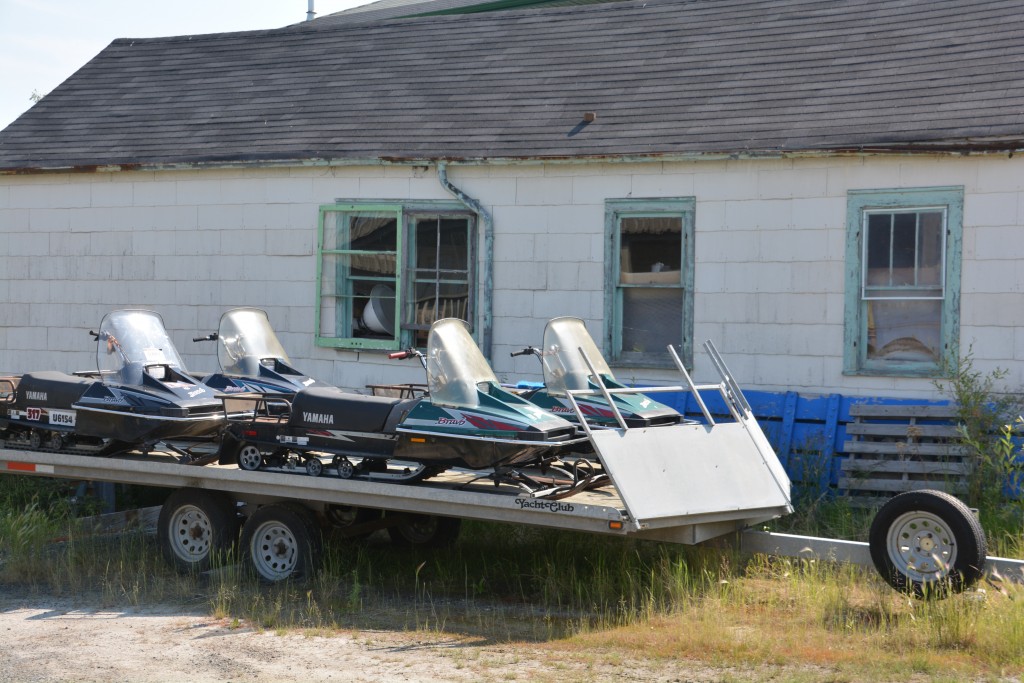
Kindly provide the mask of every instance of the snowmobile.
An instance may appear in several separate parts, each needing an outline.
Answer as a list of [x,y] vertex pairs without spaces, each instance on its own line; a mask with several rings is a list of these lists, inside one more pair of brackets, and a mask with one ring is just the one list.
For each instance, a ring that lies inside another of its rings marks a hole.
[[247,307],[230,310],[222,315],[217,332],[205,336],[192,338],[194,342],[218,341],[218,359],[221,371],[201,378],[204,384],[222,393],[237,393],[248,392],[265,393],[272,392],[290,394],[312,386],[323,387],[331,386],[302,373],[293,367],[288,356],[273,330],[266,312],[260,309]]
[[[239,393],[223,399],[229,424],[222,442],[220,464],[236,464],[246,470],[304,465],[307,473],[318,477],[325,468],[321,456],[333,457],[328,467],[344,480],[354,477],[395,481],[417,481],[453,467],[486,470],[495,483],[512,483],[531,491],[544,487],[522,469],[537,466],[544,468],[573,446],[585,441],[573,424],[501,388],[463,321],[449,318],[434,322],[429,332],[426,356],[414,348],[389,355],[393,359],[419,358],[427,373],[428,395],[416,398],[392,398],[341,392],[338,388],[311,387],[297,392],[291,397]],[[587,478],[586,469],[576,468],[584,475],[573,478],[569,485],[581,485]],[[241,411],[237,404],[248,400],[253,406]]]
[[33,372],[0,380],[0,395],[6,396],[6,405],[0,407],[0,437],[10,446],[27,446],[34,449],[62,450],[107,455],[134,449],[148,450],[157,443],[171,439],[213,439],[224,424],[221,401],[212,389],[194,380],[189,374],[168,335],[159,314],[144,310],[117,310],[104,317],[98,332],[90,332],[97,340],[97,371],[72,374],[54,371]]
[[[629,428],[677,424],[685,420],[677,411],[650,398],[642,393],[614,393],[627,387],[615,380],[610,368],[587,330],[583,320],[573,317],[558,317],[549,321],[545,327],[542,350],[529,346],[520,351],[512,352],[510,356],[535,355],[542,362],[544,385],[525,384],[520,395],[548,411],[578,423],[577,414],[567,394],[567,390],[594,392],[589,394],[576,394],[574,398],[579,410],[592,427],[613,427],[620,426],[606,396],[598,390],[602,385],[609,390],[609,397]],[[595,374],[602,380],[599,386],[595,381]]]

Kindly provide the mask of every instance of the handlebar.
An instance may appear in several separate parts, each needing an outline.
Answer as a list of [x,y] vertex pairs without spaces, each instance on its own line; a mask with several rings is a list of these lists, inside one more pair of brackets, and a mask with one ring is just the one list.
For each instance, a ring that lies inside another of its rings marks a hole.
[[390,353],[386,356],[390,359],[401,360],[414,357],[420,359],[421,363],[424,363],[424,367],[426,367],[424,354],[419,350],[415,348],[409,348],[401,351]]
[[88,334],[94,337],[94,339],[99,339],[99,333],[95,331],[89,329]]
[[218,333],[215,332],[205,336],[195,337],[191,340],[194,342],[209,341],[213,341],[218,339],[219,337]]
[[535,347],[529,346],[521,350],[510,353],[510,357],[513,357],[525,355],[539,355],[538,351]]

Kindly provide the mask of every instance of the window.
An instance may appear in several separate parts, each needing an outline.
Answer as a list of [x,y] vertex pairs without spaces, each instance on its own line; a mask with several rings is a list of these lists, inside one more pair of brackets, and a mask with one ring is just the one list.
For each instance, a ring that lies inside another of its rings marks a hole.
[[848,203],[846,337],[844,369],[847,374],[937,375],[958,355],[959,275],[963,194],[962,188],[924,188],[908,190],[850,192]]
[[474,290],[475,216],[459,205],[443,204],[416,205],[362,204],[321,206],[318,239],[319,283],[317,313],[317,344],[322,346],[394,350],[412,345],[423,346],[432,321],[450,316],[474,323]]
[[606,251],[606,340],[612,364],[656,367],[673,365],[666,348],[670,344],[675,346],[683,362],[690,366],[692,359],[693,289],[693,245],[694,199],[613,200],[606,203],[607,246]]

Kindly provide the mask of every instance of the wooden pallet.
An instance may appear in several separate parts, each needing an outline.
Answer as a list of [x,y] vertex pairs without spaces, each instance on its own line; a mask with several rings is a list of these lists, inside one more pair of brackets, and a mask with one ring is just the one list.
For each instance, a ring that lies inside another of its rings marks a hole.
[[973,467],[967,446],[963,445],[956,423],[957,406],[855,404],[849,409],[854,421],[846,425],[847,439],[844,444],[845,458],[841,464],[840,492],[858,503],[875,504],[901,492],[923,489],[936,489],[955,494],[967,492],[967,479]]

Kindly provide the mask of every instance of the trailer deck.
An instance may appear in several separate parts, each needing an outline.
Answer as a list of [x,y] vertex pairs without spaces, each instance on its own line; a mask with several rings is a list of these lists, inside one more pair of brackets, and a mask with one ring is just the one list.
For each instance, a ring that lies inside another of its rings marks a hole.
[[[200,466],[181,464],[173,452],[135,453],[117,457],[100,457],[39,451],[0,449],[0,472],[81,480],[90,480],[171,488],[193,488],[227,492],[253,500],[298,500],[316,503],[383,509],[420,514],[514,523],[616,535],[643,535],[652,530],[636,527],[614,486],[582,491],[560,501],[534,498],[510,486],[495,486],[490,480],[480,480],[478,472],[454,469],[418,484],[402,484],[361,480],[347,480],[328,475],[312,478],[297,468],[294,473],[268,471],[248,472],[233,466],[212,465]],[[700,540],[689,525],[672,529],[678,542],[696,542]],[[657,537],[668,540],[664,530]]]

